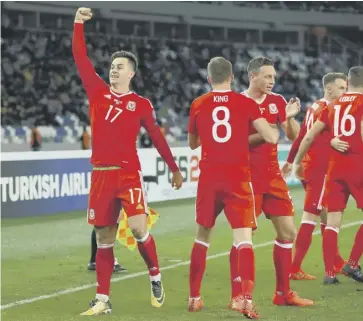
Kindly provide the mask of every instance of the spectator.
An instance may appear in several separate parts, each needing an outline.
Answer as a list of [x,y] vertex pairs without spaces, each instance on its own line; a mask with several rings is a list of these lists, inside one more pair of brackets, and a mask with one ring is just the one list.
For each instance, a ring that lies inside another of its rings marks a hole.
[[90,141],[91,139],[89,134],[87,130],[87,126],[83,126],[83,132],[81,138],[80,136],[81,146],[82,150],[85,150],[90,149]]
[[40,151],[41,147],[41,136],[39,132],[39,131],[35,125],[31,130],[31,149],[34,151]]

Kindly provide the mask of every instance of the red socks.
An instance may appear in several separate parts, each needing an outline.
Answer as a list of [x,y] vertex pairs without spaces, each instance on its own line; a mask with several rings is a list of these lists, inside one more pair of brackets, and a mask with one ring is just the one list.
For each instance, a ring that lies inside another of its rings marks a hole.
[[338,236],[339,229],[335,229],[331,227],[326,227],[323,237],[323,255],[325,267],[325,272],[326,276],[333,277],[331,278],[335,277],[334,262],[336,255],[337,252]]
[[113,244],[111,245],[102,245],[97,249],[96,258],[96,264],[97,284],[98,282],[97,291],[97,295],[104,295],[109,296],[110,289],[110,285],[111,277],[113,272],[114,258],[113,248]]
[[[304,259],[311,244],[312,240],[312,235],[315,227],[315,223],[311,222],[303,221],[300,228],[295,244],[295,252],[292,267],[291,273],[297,273],[301,268],[302,262]],[[338,245],[337,246],[333,264],[336,269],[341,269],[344,264],[344,259],[340,256]],[[321,223],[320,226],[322,236],[323,237],[326,226],[325,224]]]
[[360,257],[362,256],[363,252],[363,225],[361,225],[357,233],[355,238],[355,242],[351,252],[350,257],[348,263],[352,268],[357,268],[359,264]]
[[276,239],[274,248],[273,252],[273,256],[275,268],[276,280],[276,291],[286,295],[290,292],[290,283],[289,276],[291,271],[292,259],[292,251],[293,241],[283,241]]
[[152,236],[148,233],[147,234],[144,238],[146,240],[138,240],[137,246],[138,245],[139,252],[143,258],[148,268],[150,277],[152,281],[154,278],[156,282],[160,280],[160,274],[158,261],[158,257],[157,255],[155,242]]
[[232,292],[231,296],[232,298],[236,297],[241,294],[241,278],[239,274],[238,267],[239,269],[238,253],[237,248],[233,245],[230,252],[230,258],[229,256],[230,262],[230,270],[231,288]]
[[311,222],[303,221],[301,225],[296,239],[295,246],[295,252],[292,267],[291,273],[297,273],[301,268],[301,264],[307,253],[312,241],[312,235],[315,228],[316,224],[315,222]]
[[[339,250],[339,246],[337,246],[337,250],[336,255],[334,261],[334,265],[336,269],[340,269],[342,268],[344,264],[344,260],[340,254]],[[323,237],[326,226],[326,224],[322,223],[320,223],[321,233],[322,237]]]
[[321,234],[323,237],[325,229],[326,228],[326,224],[322,223],[320,223]]
[[254,252],[251,244],[246,242],[242,242],[236,245],[233,245],[230,254],[230,267],[231,287],[232,291],[231,296],[232,298],[236,297],[241,294],[248,299],[252,299],[252,293],[254,288],[255,274],[255,267]]
[[252,300],[252,295],[254,287],[255,275],[255,263],[254,252],[252,247],[252,243],[242,242],[236,245],[237,249],[239,268],[239,274],[241,278],[241,293],[246,299]]
[[200,298],[200,292],[201,284],[204,273],[206,266],[206,260],[209,244],[201,241],[196,240],[193,247],[191,254],[190,271],[189,277],[190,293],[190,298]]

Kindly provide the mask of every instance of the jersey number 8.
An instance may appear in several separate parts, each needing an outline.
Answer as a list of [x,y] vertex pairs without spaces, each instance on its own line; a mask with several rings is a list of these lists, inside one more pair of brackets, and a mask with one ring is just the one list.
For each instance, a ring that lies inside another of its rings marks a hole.
[[[215,108],[214,109],[212,113],[212,118],[214,122],[213,126],[212,127],[212,136],[215,141],[219,143],[224,143],[228,141],[231,137],[232,133],[232,128],[229,122],[228,122],[230,118],[230,112],[228,108],[224,106],[219,106]],[[223,125],[226,129],[226,133],[224,137],[222,137],[218,136],[218,127]],[[223,118],[221,119],[220,120],[217,116],[218,112],[223,112]]]
[[[341,134],[340,133],[345,136],[350,136],[354,134],[356,127],[355,120],[354,118],[349,112],[352,107],[352,105],[348,105],[344,112],[342,118],[340,117],[341,107],[340,105],[335,105],[334,108],[335,113],[334,114],[334,136],[338,136]],[[346,128],[346,123],[350,121],[350,128],[348,131]]]

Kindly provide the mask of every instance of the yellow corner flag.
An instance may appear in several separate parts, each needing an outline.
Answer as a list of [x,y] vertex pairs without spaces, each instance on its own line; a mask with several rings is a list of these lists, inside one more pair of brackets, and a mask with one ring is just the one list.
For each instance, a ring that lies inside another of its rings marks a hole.
[[[123,209],[120,215],[119,225],[117,233],[116,238],[119,242],[132,251],[136,248],[136,240],[135,240],[131,231],[128,224],[127,216],[124,210]],[[148,209],[147,224],[148,229],[149,231],[154,224],[155,224],[159,217],[160,216],[158,212],[149,207]]]

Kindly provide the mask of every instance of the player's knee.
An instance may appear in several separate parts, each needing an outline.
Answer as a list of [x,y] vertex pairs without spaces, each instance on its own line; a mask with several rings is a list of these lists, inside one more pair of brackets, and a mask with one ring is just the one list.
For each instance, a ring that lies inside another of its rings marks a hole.
[[344,214],[340,211],[336,211],[338,212],[329,212],[327,218],[327,226],[329,226],[335,228],[340,228],[342,219],[342,214]]
[[317,220],[319,216],[313,213],[313,210],[304,210],[302,218],[302,221],[317,222]]
[[132,216],[128,217],[128,223],[131,231],[133,235],[136,240],[140,240],[143,239],[148,232],[146,215],[134,215],[136,216]]
[[97,243],[98,245],[103,244],[114,244],[116,233],[117,229],[116,226],[108,226],[104,227],[95,227],[96,237]]
[[297,229],[294,224],[292,224],[285,227],[285,228],[279,231],[277,236],[278,238],[279,239],[285,241],[294,241],[297,235]]
[[251,243],[252,245],[252,228],[240,228],[236,229],[233,229],[233,238],[234,244],[245,243]]
[[198,225],[197,230],[196,236],[197,240],[207,243],[210,243],[210,240],[212,228],[202,227],[204,226]]
[[136,240],[141,240],[146,236],[148,232],[146,227],[141,226],[137,226],[137,227],[130,228],[133,235]]

